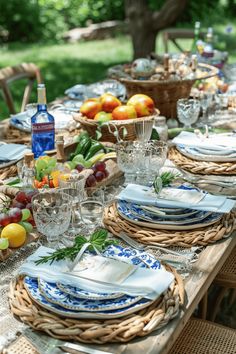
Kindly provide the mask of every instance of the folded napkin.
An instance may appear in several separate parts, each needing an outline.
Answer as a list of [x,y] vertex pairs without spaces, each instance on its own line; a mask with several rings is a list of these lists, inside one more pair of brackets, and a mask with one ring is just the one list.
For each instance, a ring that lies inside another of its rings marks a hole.
[[[184,190],[176,188],[168,188],[168,193],[164,192],[166,188],[163,188],[163,192],[161,194],[163,198],[156,194],[152,187],[140,186],[142,185],[129,184],[117,197],[117,199],[122,200],[129,202],[133,202],[137,204],[171,208],[187,208],[197,210],[209,211],[223,213],[227,213],[231,211],[235,204],[235,201],[228,199],[223,196],[216,196],[209,194],[204,194],[196,190]],[[174,197],[171,199],[171,189],[173,192]]]
[[2,162],[6,162],[18,160],[22,158],[26,152],[30,152],[30,149],[26,146],[22,144],[4,144],[0,145],[0,161]]
[[236,135],[231,134],[225,135],[227,134],[210,134],[208,138],[200,137],[195,134],[196,133],[187,132],[183,131],[185,132],[181,132],[178,136],[173,139],[173,143],[177,145],[179,145],[199,148],[204,149],[209,149],[211,154],[214,151],[218,151],[225,150],[225,154],[226,153],[236,152]]
[[[162,268],[153,270],[151,269],[141,268],[135,265],[135,270],[126,278],[121,282],[116,282],[114,281],[109,283],[96,280],[87,279],[79,276],[78,274],[73,274],[70,270],[70,263],[66,261],[53,262],[53,264],[47,263],[39,265],[35,265],[35,260],[39,260],[39,257],[47,255],[55,250],[41,246],[37,249],[35,253],[28,257],[26,261],[18,270],[18,274],[24,274],[33,277],[39,277],[48,282],[59,282],[82,288],[89,291],[106,293],[121,292],[133,296],[141,296],[153,300],[157,298],[162,293],[167,289],[174,279],[174,275]],[[110,247],[112,252],[112,248],[117,247],[112,245]]]
[[[55,129],[57,130],[62,129],[66,129],[71,122],[74,122],[73,118],[72,113],[67,110],[58,109],[58,110],[49,111],[50,114],[52,114],[55,120]],[[31,119],[29,116],[26,112],[22,112],[15,115],[12,115],[10,119],[10,125],[20,130],[27,131],[25,132],[30,132],[31,130]]]

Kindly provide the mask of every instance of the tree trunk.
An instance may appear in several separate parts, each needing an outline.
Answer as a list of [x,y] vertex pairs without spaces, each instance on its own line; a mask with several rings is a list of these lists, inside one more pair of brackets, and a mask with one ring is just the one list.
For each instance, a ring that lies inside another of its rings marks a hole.
[[170,25],[176,20],[178,16],[183,10],[188,0],[166,0],[160,11],[151,11],[148,7],[148,1],[144,0],[125,0],[125,9],[126,17],[128,21],[129,30],[132,40],[133,45],[134,59],[148,56],[151,52],[155,52],[155,47],[156,37],[158,33],[161,29],[165,28]]

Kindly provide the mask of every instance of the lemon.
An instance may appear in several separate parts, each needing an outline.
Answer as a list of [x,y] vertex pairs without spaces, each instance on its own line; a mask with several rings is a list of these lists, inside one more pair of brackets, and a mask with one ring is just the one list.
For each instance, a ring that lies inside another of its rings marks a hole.
[[3,229],[1,233],[1,238],[5,238],[8,239],[9,243],[9,247],[16,248],[21,246],[25,243],[26,237],[26,231],[24,227],[16,223],[11,223],[6,226]]

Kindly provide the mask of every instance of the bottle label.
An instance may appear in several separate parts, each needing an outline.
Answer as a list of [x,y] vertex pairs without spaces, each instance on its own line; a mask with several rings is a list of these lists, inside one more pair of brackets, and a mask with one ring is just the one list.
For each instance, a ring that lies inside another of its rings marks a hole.
[[32,124],[32,132],[35,133],[44,133],[52,131],[54,131],[54,123],[52,122],[48,123],[38,123]]

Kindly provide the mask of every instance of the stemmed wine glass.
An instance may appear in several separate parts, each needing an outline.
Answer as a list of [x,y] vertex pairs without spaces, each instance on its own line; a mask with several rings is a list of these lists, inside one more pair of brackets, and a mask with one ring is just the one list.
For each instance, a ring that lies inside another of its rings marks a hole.
[[80,229],[82,225],[79,221],[81,218],[79,204],[82,201],[84,193],[84,188],[86,180],[84,175],[76,175],[66,179],[60,178],[59,181],[59,187],[62,193],[66,193],[72,197],[72,213],[71,222],[67,233],[68,235],[68,239],[74,240],[74,238]]
[[141,143],[137,141],[123,141],[125,142],[120,142],[116,144],[117,162],[118,165],[121,171],[123,171],[125,175],[125,181],[124,185],[126,185],[130,183],[134,183],[136,178],[137,164],[140,159],[139,160],[140,145]]
[[60,240],[59,236],[63,234],[68,228],[71,220],[72,202],[73,198],[69,195],[58,190],[53,190],[55,191],[50,191],[39,193],[32,198],[32,206],[33,214],[37,229],[41,233],[46,236],[49,246],[53,248],[59,248]]
[[184,128],[191,128],[191,125],[197,121],[199,116],[200,110],[200,103],[198,100],[194,99],[187,99],[183,98],[185,99],[179,99],[177,103],[177,113],[179,121],[184,124]]

